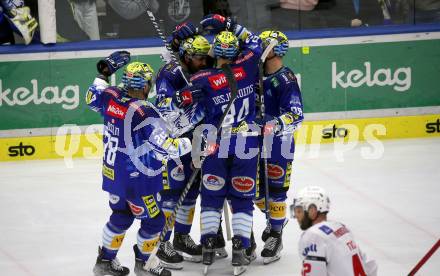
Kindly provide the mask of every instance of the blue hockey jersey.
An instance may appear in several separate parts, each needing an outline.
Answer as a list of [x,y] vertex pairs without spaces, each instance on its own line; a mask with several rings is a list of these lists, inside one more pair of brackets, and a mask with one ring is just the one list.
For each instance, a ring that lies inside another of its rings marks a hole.
[[[235,146],[235,134],[239,132],[246,132],[248,129],[247,124],[254,124],[255,116],[256,84],[258,81],[258,63],[262,53],[261,41],[259,37],[249,33],[241,45],[241,53],[230,65],[237,82],[237,96],[228,114],[225,118],[223,124],[223,129],[232,128],[232,133],[230,147],[230,154]],[[231,98],[231,91],[225,75],[221,69],[217,68],[213,68],[200,71],[191,77],[192,84],[200,86],[204,93],[204,99],[199,104],[204,116],[204,123],[217,126]]]
[[161,175],[163,163],[169,158],[176,158],[191,151],[191,145],[189,140],[173,139],[169,137],[168,123],[162,119],[160,114],[149,102],[127,97],[125,91],[117,87],[107,87],[107,83],[97,78],[86,94],[86,102],[92,110],[100,113],[104,120],[103,145],[104,143],[102,172],[103,178],[103,190],[122,197],[130,198],[145,194],[145,190],[151,191],[151,185],[157,186],[157,193],[162,189]]
[[299,86],[296,78],[293,72],[287,67],[283,66],[281,69],[271,75],[265,76],[263,85],[264,89],[264,104],[266,119],[267,121],[275,117],[279,118],[283,124],[283,128],[280,135],[293,133],[299,125],[304,120],[302,98]]
[[159,71],[156,78],[156,106],[165,98],[169,98],[173,96],[176,91],[186,86],[187,84],[182,73],[181,74],[181,69],[179,65],[174,62],[169,62],[162,67]]

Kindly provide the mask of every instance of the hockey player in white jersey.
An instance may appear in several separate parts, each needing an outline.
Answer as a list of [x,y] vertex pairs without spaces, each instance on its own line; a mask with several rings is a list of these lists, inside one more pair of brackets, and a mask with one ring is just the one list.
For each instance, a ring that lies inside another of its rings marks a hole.
[[300,256],[303,262],[301,276],[373,276],[377,275],[377,263],[373,260],[367,261],[366,257],[361,251],[354,239],[352,232],[343,224],[339,222],[327,220],[327,214],[329,211],[330,201],[324,189],[316,186],[311,186],[303,188],[294,199],[293,203],[290,207],[292,215],[298,221],[300,228],[304,231],[300,239],[298,248]]

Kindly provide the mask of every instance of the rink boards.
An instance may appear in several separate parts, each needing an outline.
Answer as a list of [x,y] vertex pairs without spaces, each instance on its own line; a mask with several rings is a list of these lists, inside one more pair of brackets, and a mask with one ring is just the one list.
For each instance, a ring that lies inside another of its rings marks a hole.
[[[328,36],[317,38],[315,32],[303,33],[304,37],[297,38],[297,33],[288,34],[290,49],[284,60],[286,65],[293,68],[302,92],[305,116],[305,121],[295,135],[297,144],[312,144],[331,143],[348,144],[352,142],[366,141],[372,144],[384,139],[431,137],[438,137],[440,132],[440,92],[437,79],[440,73],[440,28],[421,27],[391,29],[377,28],[359,29],[359,34],[345,38],[345,31],[338,35],[336,31],[329,32]],[[17,52],[17,48],[11,48],[11,52],[0,50],[0,136],[0,161],[26,160],[77,157],[100,158],[102,147],[101,142],[102,120],[98,114],[89,110],[84,101],[84,94],[96,74],[96,61],[115,50],[126,49],[132,53],[132,59],[150,63],[156,71],[163,64],[159,56],[162,49],[160,40],[152,43],[142,40],[135,43],[131,41],[110,41],[89,42],[81,44],[69,43],[56,45],[48,48],[32,45]],[[120,81],[121,71],[111,77],[111,84],[115,85]]]
[[[440,137],[440,113],[432,115],[402,116],[370,118],[305,121],[295,135],[296,144],[310,144],[333,143],[343,146],[359,142],[366,142],[374,146],[386,139],[411,138],[434,137]],[[53,135],[7,138],[0,138],[0,161],[8,161],[65,158],[68,166],[69,159],[80,157],[94,159],[102,157],[102,126],[96,125],[81,127],[69,125],[53,130]]]

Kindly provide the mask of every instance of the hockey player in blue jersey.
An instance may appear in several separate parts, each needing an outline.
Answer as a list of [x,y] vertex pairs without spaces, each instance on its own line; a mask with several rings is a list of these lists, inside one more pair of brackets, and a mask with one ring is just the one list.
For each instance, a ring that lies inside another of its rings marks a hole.
[[[177,26],[172,35],[171,45],[173,50],[179,58],[178,63],[171,61],[165,64],[159,71],[156,80],[156,89],[157,93],[156,104],[159,108],[166,106],[170,106],[172,97],[176,91],[188,85],[187,77],[206,67],[209,59],[208,54],[210,47],[209,42],[202,36],[197,34],[198,32],[194,25],[188,21]],[[193,221],[196,201],[199,194],[199,181],[196,181],[192,186],[177,213],[174,228],[174,233],[173,246],[169,241],[172,229],[167,234],[163,242],[160,246],[157,255],[162,261],[166,267],[174,269],[181,269],[183,259],[194,262],[200,262],[202,253],[201,245],[197,245],[189,235]],[[173,160],[169,160],[164,169],[163,176],[164,189],[161,193],[161,200],[162,208],[166,216],[170,216],[178,200],[192,173],[191,160],[191,154],[187,154],[181,158],[181,164]],[[190,109],[184,112],[192,113]],[[190,133],[185,136],[191,138]]]
[[130,56],[128,52],[118,51],[98,63],[99,74],[86,94],[86,102],[91,109],[101,114],[104,120],[104,130],[103,141],[104,145],[102,174],[103,178],[102,189],[110,194],[109,203],[112,213],[103,230],[103,243],[99,250],[99,254],[93,271],[95,275],[129,275],[129,269],[118,262],[116,256],[124,238],[126,232],[136,218],[141,220],[140,228],[137,234],[137,243],[133,247],[135,255],[135,267],[134,271],[137,276],[155,275],[162,276],[168,276],[172,274],[159,264],[151,268],[145,268],[145,264],[158,240],[159,234],[165,225],[165,217],[158,203],[158,193],[162,188],[161,169],[167,158],[176,158],[191,151],[191,144],[188,138],[174,139],[169,137],[167,122],[162,119],[155,107],[146,101],[152,82],[153,70],[148,64],[137,62],[129,63],[123,72],[122,85],[117,87],[108,87],[108,77],[117,70],[129,62]]
[[[277,43],[267,57],[264,64],[263,101],[264,113],[265,137],[270,139],[265,139],[267,156],[267,164],[266,171],[262,161],[260,165],[260,177],[267,173],[269,202],[269,222],[262,236],[265,246],[261,253],[265,265],[279,259],[282,246],[282,229],[286,222],[286,194],[289,189],[291,170],[295,145],[293,134],[303,120],[303,109],[301,93],[294,73],[287,67],[283,65],[283,58],[288,50],[288,39],[282,32],[275,30],[268,30],[259,34],[265,48],[274,39]],[[260,188],[259,195],[256,201],[258,207],[265,211],[265,186],[260,179]]]
[[[262,53],[261,40],[241,26],[235,23],[229,18],[225,18],[219,15],[209,15],[204,18],[201,23],[205,30],[210,30],[216,35],[212,46],[216,64],[215,68],[203,70],[195,74],[191,78],[192,85],[177,92],[173,100],[178,105],[183,106],[190,105],[200,99],[198,103],[204,110],[204,123],[213,126],[217,126],[231,97],[231,92],[224,73],[220,68],[224,64],[230,64],[238,85],[237,96],[231,108],[222,125],[223,136],[210,142],[209,148],[214,149],[204,161],[202,167],[201,208],[201,240],[203,247],[203,263],[208,266],[214,261],[214,251],[217,233],[221,217],[221,213],[225,199],[229,200],[232,209],[233,247],[232,265],[234,266],[234,274],[238,275],[245,271],[245,267],[255,258],[254,247],[251,242],[251,238],[253,215],[253,201],[256,189],[256,178],[258,159],[258,134],[249,130],[255,119],[255,84],[258,80],[258,61]],[[253,150],[255,154],[245,155]]]

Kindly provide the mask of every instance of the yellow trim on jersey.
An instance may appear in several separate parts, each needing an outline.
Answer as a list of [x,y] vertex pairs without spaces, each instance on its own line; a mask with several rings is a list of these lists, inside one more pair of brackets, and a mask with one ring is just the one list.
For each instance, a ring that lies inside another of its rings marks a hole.
[[102,167],[102,174],[106,177],[112,180],[114,180],[114,169],[108,167],[104,164]]

